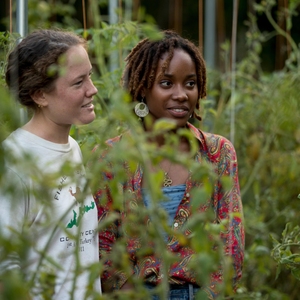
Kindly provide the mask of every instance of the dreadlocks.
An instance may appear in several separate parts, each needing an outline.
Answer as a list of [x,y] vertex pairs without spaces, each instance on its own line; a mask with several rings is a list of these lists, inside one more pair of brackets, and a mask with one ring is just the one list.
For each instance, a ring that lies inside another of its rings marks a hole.
[[[125,59],[126,65],[121,81],[124,88],[129,92],[132,97],[132,101],[141,101],[142,98],[141,93],[143,89],[150,89],[153,85],[158,66],[158,63],[163,54],[168,53],[168,56],[162,66],[161,73],[162,74],[166,71],[173,56],[174,49],[182,49],[190,55],[195,64],[197,77],[198,96],[198,100],[196,105],[196,109],[199,110],[200,106],[200,100],[206,96],[206,68],[204,60],[198,48],[190,41],[182,37],[178,34],[170,30],[163,31],[163,38],[157,41],[153,41],[146,38],[139,42]],[[201,117],[194,112],[194,116],[201,121]]]

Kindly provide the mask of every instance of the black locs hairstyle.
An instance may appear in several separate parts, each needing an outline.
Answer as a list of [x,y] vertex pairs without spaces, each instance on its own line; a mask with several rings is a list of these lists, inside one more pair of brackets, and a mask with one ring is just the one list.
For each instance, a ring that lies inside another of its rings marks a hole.
[[[142,98],[141,93],[143,89],[150,89],[153,85],[158,66],[159,60],[163,54],[168,53],[168,56],[162,67],[161,73],[164,73],[173,57],[174,49],[182,49],[190,55],[195,64],[196,69],[198,93],[198,101],[196,105],[196,109],[199,110],[200,104],[200,100],[206,96],[206,68],[204,60],[199,49],[190,41],[182,37],[174,31],[168,30],[163,31],[163,39],[153,41],[147,38],[139,42],[131,51],[125,60],[126,64],[124,72],[121,81],[123,87],[128,91],[132,98],[132,101],[141,101]],[[194,112],[194,116],[201,121],[201,117]]]

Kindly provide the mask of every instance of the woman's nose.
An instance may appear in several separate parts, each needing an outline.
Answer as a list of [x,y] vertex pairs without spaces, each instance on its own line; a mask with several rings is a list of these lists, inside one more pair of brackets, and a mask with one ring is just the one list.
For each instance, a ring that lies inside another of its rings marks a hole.
[[180,101],[185,101],[189,98],[188,97],[185,90],[181,85],[178,85],[174,87],[173,98]]
[[90,97],[91,97],[95,95],[95,93],[96,95],[98,91],[97,89],[93,83],[91,79],[90,81],[90,85],[91,84],[87,92],[89,98]]

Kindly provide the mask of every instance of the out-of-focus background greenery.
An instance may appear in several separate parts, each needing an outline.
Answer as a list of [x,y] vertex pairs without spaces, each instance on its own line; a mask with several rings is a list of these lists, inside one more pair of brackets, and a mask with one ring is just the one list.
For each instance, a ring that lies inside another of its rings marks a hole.
[[[159,29],[173,29],[196,43],[200,48],[207,62],[208,72],[208,98],[202,101],[201,113],[204,119],[199,125],[202,129],[226,136],[234,143],[238,157],[240,183],[245,216],[246,244],[243,277],[234,299],[299,299],[300,289],[300,239],[299,235],[300,203],[299,195],[300,161],[300,101],[299,97],[300,77],[300,53],[299,49],[300,35],[300,0],[250,0],[246,1],[216,0],[199,1],[193,0],[142,0],[138,1],[78,0],[28,0],[28,33],[37,28],[59,27],[72,30],[84,35],[89,41],[89,50],[94,69],[93,80],[99,91],[96,106],[97,118],[91,125],[72,128],[72,135],[80,142],[85,158],[90,160],[91,150],[96,143],[102,145],[105,140],[122,132],[124,124],[133,122],[128,99],[120,89],[119,82],[126,54],[144,36],[156,37]],[[27,118],[27,114],[20,110],[6,90],[3,77],[7,52],[19,35],[16,29],[16,2],[2,0],[0,14],[0,69],[1,73],[0,132],[1,141]],[[92,188],[98,183],[95,172],[91,177]],[[0,173],[3,168],[3,153],[0,147]],[[140,155],[132,150],[132,155]]]

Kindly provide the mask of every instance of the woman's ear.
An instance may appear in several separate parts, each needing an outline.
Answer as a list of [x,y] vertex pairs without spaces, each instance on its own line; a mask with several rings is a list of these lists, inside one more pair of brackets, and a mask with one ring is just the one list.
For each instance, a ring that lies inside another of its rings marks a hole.
[[45,96],[44,97],[44,92],[42,90],[39,90],[35,91],[32,95],[31,93],[31,97],[35,103],[36,103],[38,107],[44,107],[48,105],[48,102]]

